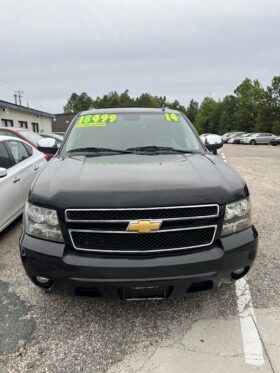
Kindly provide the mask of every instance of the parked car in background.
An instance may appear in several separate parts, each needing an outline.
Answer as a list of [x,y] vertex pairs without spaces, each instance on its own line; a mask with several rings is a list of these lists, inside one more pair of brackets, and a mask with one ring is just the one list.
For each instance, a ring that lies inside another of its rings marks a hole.
[[245,138],[246,137],[251,135],[253,133],[245,133],[241,134],[238,134],[232,137],[228,140],[228,143],[233,144],[240,144],[241,139]]
[[222,136],[223,141],[224,143],[228,143],[229,140],[237,135],[240,135],[244,133],[245,132],[231,132],[233,133],[229,133]]
[[242,139],[241,143],[253,145],[260,144],[270,144],[270,141],[276,137],[276,136],[270,133],[254,133],[249,136],[242,138]]
[[276,146],[276,145],[280,145],[280,136],[278,136],[270,140],[270,144]]
[[233,133],[231,132],[227,133],[226,132],[223,136],[222,134],[222,139],[224,143],[228,141],[228,140],[231,136]]
[[57,144],[59,147],[62,142],[64,137],[62,135],[55,133],[40,133],[40,137],[41,136],[44,138],[52,138],[56,140],[56,146]]
[[0,220],[0,232],[6,227],[22,213],[32,182],[47,162],[43,154],[26,142],[18,138],[5,136],[0,136],[0,193],[1,197]]
[[213,135],[210,133],[204,133],[206,134],[201,134],[200,137],[203,142],[204,142],[204,139],[209,135]]
[[[4,127],[0,127],[0,136],[10,136],[15,137],[21,139],[25,141],[31,145],[36,148],[38,147],[38,141],[43,138],[41,135],[35,132],[31,131],[27,129],[18,128]],[[49,153],[44,153],[45,155],[46,160],[50,160],[53,156],[53,154]]]

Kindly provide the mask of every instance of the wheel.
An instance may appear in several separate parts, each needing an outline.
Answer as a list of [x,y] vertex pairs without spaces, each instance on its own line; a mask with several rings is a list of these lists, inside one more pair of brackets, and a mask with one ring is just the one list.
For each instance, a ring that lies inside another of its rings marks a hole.
[[255,140],[251,140],[250,143],[250,145],[256,145],[256,141]]

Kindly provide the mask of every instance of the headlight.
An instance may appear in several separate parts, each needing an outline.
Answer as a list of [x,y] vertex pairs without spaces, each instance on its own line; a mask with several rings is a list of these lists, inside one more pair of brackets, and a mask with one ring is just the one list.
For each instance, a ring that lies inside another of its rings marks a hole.
[[62,237],[61,229],[59,224],[56,210],[48,209],[44,208],[31,204],[27,202],[25,207],[24,218],[24,227],[25,231],[28,235],[36,237],[47,240],[59,242],[64,242],[63,235]]
[[222,232],[222,236],[223,236],[237,232],[247,228],[251,226],[251,212],[250,199],[246,198],[230,204],[227,204],[225,210],[224,220]]

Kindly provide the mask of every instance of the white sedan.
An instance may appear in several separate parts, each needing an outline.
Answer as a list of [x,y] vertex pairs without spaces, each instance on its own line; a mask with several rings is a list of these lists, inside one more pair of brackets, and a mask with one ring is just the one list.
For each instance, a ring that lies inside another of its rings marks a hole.
[[47,162],[43,153],[34,148],[24,141],[18,138],[5,136],[0,136],[0,232],[8,226],[15,219],[22,214],[29,190],[34,179]]

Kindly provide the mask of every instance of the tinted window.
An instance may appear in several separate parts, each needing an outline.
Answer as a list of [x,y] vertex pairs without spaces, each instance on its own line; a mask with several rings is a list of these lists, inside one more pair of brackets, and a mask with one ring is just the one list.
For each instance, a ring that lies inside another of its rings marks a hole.
[[11,167],[12,163],[10,159],[9,155],[5,147],[3,142],[0,142],[0,167],[5,168],[7,169]]
[[29,156],[32,156],[33,154],[33,149],[30,145],[24,144],[25,147],[27,151]]
[[7,136],[17,137],[18,136],[14,133],[9,131],[1,130],[0,131],[0,135]]
[[42,137],[38,134],[34,132],[26,130],[22,130],[21,132],[20,130],[21,135],[28,139],[32,144],[37,145],[38,145],[38,140],[42,139]]
[[12,154],[16,164],[28,158],[29,156],[29,155],[24,145],[21,143],[17,141],[7,141],[7,143],[6,143],[10,150]]

